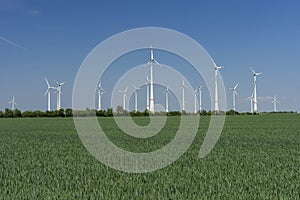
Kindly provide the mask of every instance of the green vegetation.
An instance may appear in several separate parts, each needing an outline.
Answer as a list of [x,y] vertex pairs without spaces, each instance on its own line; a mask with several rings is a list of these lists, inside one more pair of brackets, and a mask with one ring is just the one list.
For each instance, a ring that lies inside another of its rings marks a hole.
[[[209,116],[201,117],[199,130],[195,141],[184,155],[174,163],[163,169],[155,172],[144,174],[130,174],[117,171],[102,164],[90,155],[83,146],[75,130],[72,118],[30,118],[0,119],[0,199],[298,199],[300,194],[300,115],[290,114],[278,114],[274,115],[263,115],[253,116],[243,115],[227,116],[223,132],[216,146],[205,159],[198,159],[198,153],[209,123]],[[115,125],[112,118],[107,117],[98,119],[111,140],[122,148],[138,152],[148,152],[161,147],[171,140],[178,125],[180,117],[169,117],[165,127],[159,134],[152,138],[140,140],[131,138],[121,132]],[[135,119],[138,124],[146,124],[150,121],[148,117],[140,117]]]

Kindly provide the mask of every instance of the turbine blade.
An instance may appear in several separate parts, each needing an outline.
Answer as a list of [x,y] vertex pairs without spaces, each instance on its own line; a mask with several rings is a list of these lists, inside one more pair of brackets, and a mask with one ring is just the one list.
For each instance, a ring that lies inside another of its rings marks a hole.
[[50,87],[50,85],[46,77],[45,80],[48,87]]

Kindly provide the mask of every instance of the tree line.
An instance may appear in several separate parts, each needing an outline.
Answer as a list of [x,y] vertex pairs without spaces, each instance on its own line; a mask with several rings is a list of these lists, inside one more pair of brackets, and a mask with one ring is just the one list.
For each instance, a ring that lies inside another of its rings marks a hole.
[[[149,116],[149,110],[139,111],[135,112],[135,111],[128,112],[128,111],[123,109],[122,106],[118,106],[115,111],[111,107],[106,110],[87,109],[85,110],[72,110],[71,108],[49,111],[42,111],[38,110],[32,111],[26,111],[22,112],[17,109],[13,110],[6,108],[4,112],[0,110],[0,118],[29,118],[50,117],[48,118],[55,117],[74,117],[72,116],[81,117],[85,117],[94,116],[101,117],[124,116]],[[160,116],[172,116],[191,115],[195,115],[195,113],[188,113],[184,111],[171,111],[167,113],[165,112],[155,112],[154,116],[155,115]],[[220,114],[233,115],[252,115],[252,113],[246,112],[240,113],[236,111],[231,110],[226,112],[220,112]],[[212,111],[207,111],[203,110],[200,112],[199,110],[197,114],[203,116],[212,115],[215,113]],[[267,114],[290,113],[298,113],[291,111],[289,112],[281,112],[259,113],[262,114]]]

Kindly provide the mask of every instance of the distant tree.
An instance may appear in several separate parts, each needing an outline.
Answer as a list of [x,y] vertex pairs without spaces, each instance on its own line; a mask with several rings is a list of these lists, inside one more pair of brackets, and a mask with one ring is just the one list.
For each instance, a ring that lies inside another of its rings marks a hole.
[[0,118],[3,118],[4,116],[4,114],[1,110],[0,112]]
[[108,108],[106,112],[105,113],[105,117],[112,117],[113,115],[113,109],[112,108]]
[[4,117],[9,118],[13,118],[14,116],[14,114],[12,110],[7,108],[6,108],[4,113]]
[[14,117],[20,118],[21,116],[22,118],[22,114],[20,110],[16,109],[14,111]]
[[67,108],[65,111],[65,116],[68,117],[72,117],[73,115],[73,110],[71,108]]
[[64,109],[60,109],[58,112],[58,116],[61,117],[65,117],[65,114]]

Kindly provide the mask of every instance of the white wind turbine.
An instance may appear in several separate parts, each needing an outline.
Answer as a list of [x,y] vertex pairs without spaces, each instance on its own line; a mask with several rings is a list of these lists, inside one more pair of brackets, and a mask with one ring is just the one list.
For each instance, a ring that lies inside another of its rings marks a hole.
[[182,111],[185,111],[185,88],[187,88],[187,86],[184,81],[185,80],[183,80],[181,88],[182,88]]
[[138,110],[137,106],[138,108],[138,101],[137,90],[141,89],[140,88],[135,86],[136,85],[133,85],[134,89],[135,101],[135,114]]
[[165,102],[166,105],[166,107],[165,110],[167,114],[169,111],[169,100],[168,96],[170,92],[169,93],[169,89],[168,86],[165,92],[165,96],[166,94],[165,98],[166,104]]
[[101,106],[102,102],[101,99],[102,101],[102,94],[106,93],[105,92],[103,88],[102,89],[102,85],[101,80],[97,86],[97,89],[96,90],[98,94],[98,111],[102,110],[102,104]]
[[125,90],[121,91],[118,92],[122,93],[123,99],[123,110],[126,110],[126,100],[127,96],[126,93],[128,89],[128,87],[126,87]]
[[257,86],[256,82],[257,76],[261,75],[263,73],[259,72],[261,73],[256,73],[252,67],[249,68],[252,70],[254,79],[254,83],[253,98],[253,103],[254,105],[253,112],[256,113],[258,112],[257,105]]
[[57,97],[57,110],[60,110],[61,108],[61,94],[62,96],[61,86],[65,84],[65,82],[62,82],[56,81],[57,85],[58,86],[54,89],[56,89]]
[[45,80],[45,81],[47,85],[47,89],[45,93],[44,94],[45,97],[47,94],[48,98],[47,109],[49,112],[51,109],[51,91],[49,90],[53,89],[57,89],[56,88],[50,85],[46,77]]
[[198,94],[197,93],[198,89],[195,89],[194,92],[194,113],[197,114],[197,96]]
[[147,74],[145,72],[146,78],[146,84],[145,82],[146,86],[146,90],[147,88],[146,95],[146,108],[148,112],[150,108],[149,105],[150,107],[149,103],[150,105],[149,97],[149,86],[150,80]]
[[198,90],[199,98],[199,110],[201,114],[202,111],[202,90],[203,86],[199,86]]
[[276,95],[274,95],[274,98],[272,102],[273,104],[273,111],[276,112],[277,112],[277,103],[279,103],[279,102],[276,97]]
[[230,88],[231,91],[232,89],[233,101],[233,111],[236,111],[236,95],[238,95],[237,90],[236,90],[239,84],[238,82],[233,88]]
[[218,74],[219,69],[225,68],[222,66],[216,66],[216,64],[214,69],[215,71],[215,103],[214,101],[215,105],[214,109],[216,114],[220,113],[219,112],[219,105],[218,90],[218,84],[217,80]]
[[146,64],[150,65],[150,97],[149,102],[150,100],[149,111],[152,113],[154,113],[154,98],[153,81],[153,63],[157,64],[158,66],[159,64],[154,57],[152,46],[150,48],[150,59],[148,63]]
[[252,95],[249,97],[247,98],[250,99],[250,113],[253,113],[253,92]]
[[15,105],[17,105],[15,102],[15,97],[12,97],[12,99],[9,103],[8,101],[8,104],[11,104],[11,110],[15,110]]

